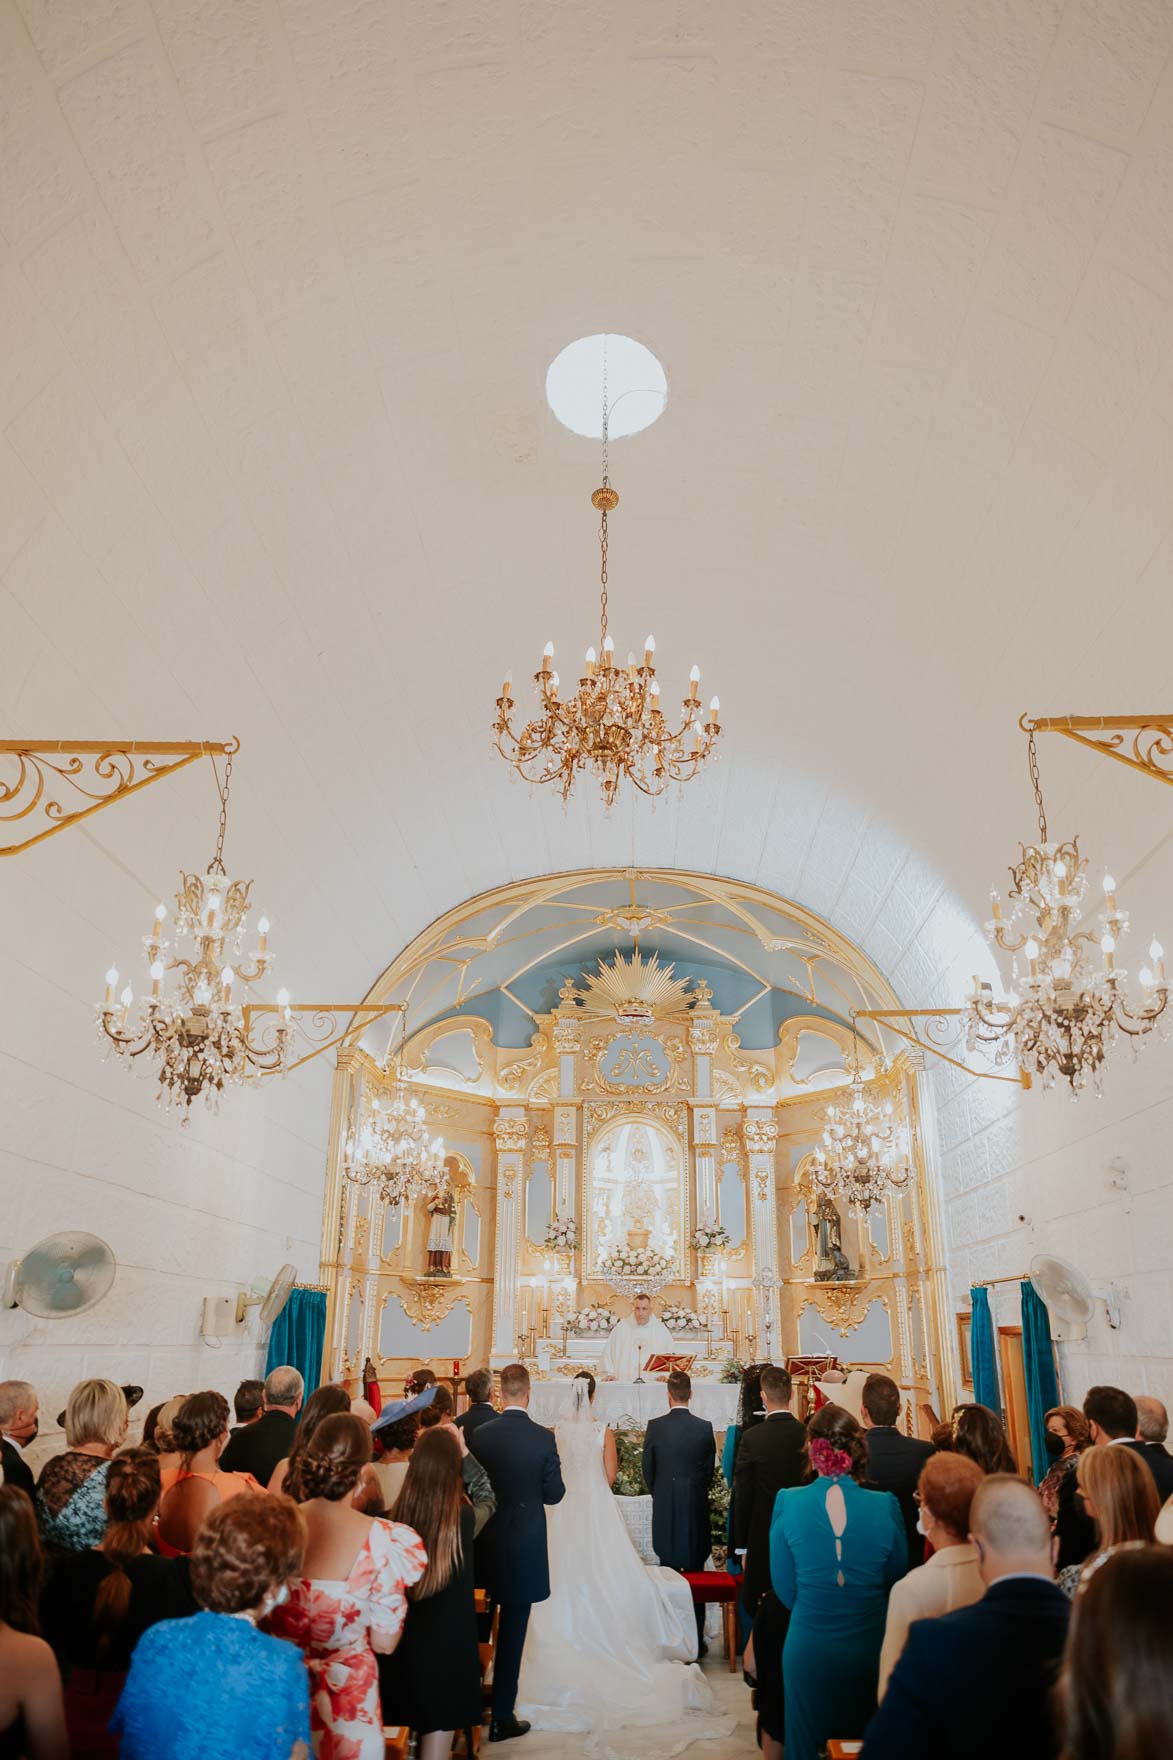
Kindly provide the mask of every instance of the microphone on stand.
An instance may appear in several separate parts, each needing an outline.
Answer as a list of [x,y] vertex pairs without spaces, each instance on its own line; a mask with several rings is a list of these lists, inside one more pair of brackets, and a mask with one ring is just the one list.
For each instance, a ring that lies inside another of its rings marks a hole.
[[637,1360],[637,1375],[633,1384],[634,1385],[644,1384],[644,1379],[642,1373],[644,1362],[643,1354],[641,1353]]

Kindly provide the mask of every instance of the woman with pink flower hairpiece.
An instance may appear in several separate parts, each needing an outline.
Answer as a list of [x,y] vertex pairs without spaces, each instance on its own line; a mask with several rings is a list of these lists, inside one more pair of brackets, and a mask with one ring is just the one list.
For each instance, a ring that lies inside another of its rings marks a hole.
[[875,1708],[879,1656],[884,1634],[889,1589],[907,1570],[907,1544],[900,1506],[892,1493],[864,1489],[868,1452],[865,1433],[850,1412],[830,1403],[815,1414],[808,1427],[808,1453],[815,1478],[807,1485],[778,1492],[769,1539],[773,1591],[792,1614],[783,1653],[786,1760],[817,1760],[828,1739],[861,1737]]

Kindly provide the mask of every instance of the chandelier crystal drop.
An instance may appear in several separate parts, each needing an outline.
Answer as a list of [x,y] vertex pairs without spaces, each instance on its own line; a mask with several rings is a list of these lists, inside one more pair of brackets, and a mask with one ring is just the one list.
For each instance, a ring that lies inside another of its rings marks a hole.
[[[156,906],[151,931],[142,944],[152,987],[136,1009],[133,989],[128,983],[119,994],[117,968],[107,971],[105,997],[98,1010],[99,1032],[131,1069],[141,1057],[157,1067],[159,1102],[184,1107],[186,1124],[193,1101],[202,1094],[207,1105],[215,1111],[224,1088],[286,1070],[293,1034],[288,992],[278,992],[276,1020],[258,1041],[249,1034],[239,988],[259,982],[272,965],[267,917],[258,919],[256,950],[249,965],[243,953],[252,882],[229,880],[222,860],[232,762],[229,754],[222,786],[216,777],[221,806],[216,853],[204,876],[182,873],[174,915],[174,940],[166,939],[167,906]],[[173,994],[166,993],[168,974],[176,974]]]
[[511,677],[504,680],[493,727],[496,749],[528,783],[553,783],[565,802],[582,770],[593,770],[599,778],[605,805],[611,807],[625,778],[645,795],[659,796],[673,783],[692,779],[715,749],[721,733],[719,698],[712,697],[706,710],[701,700],[699,667],[691,668],[688,696],[683,697],[680,724],[672,727],[663,708],[654,661],[656,643],[650,634],[645,640],[642,664],[629,652],[626,665],[617,664],[608,619],[608,518],[620,501],[608,478],[606,358],[603,354],[603,480],[590,499],[600,514],[600,648],[588,647],[577,687],[562,697],[560,676],[553,666],[554,644],[547,641],[535,680],[539,713],[517,730],[513,724],[514,701]]
[[344,1177],[360,1187],[377,1186],[380,1199],[390,1204],[421,1198],[430,1199],[442,1196],[449,1183],[445,1164],[445,1147],[442,1137],[428,1137],[425,1107],[406,1082],[401,1062],[396,1063],[394,1088],[389,1099],[378,1093],[366,1096],[358,1124],[347,1134],[343,1165]]
[[1062,1078],[1076,1095],[1090,1083],[1098,1094],[1107,1047],[1120,1032],[1136,1042],[1150,1033],[1167,1008],[1168,992],[1162,948],[1154,938],[1148,951],[1151,964],[1142,966],[1138,975],[1144,998],[1132,1003],[1123,987],[1128,972],[1116,962],[1117,947],[1129,928],[1129,915],[1117,904],[1115,880],[1108,874],[1103,879],[1104,907],[1096,926],[1081,927],[1088,881],[1077,837],[1061,843],[1049,841],[1033,727],[1026,723],[1028,734],[1028,756],[1038,812],[1039,842],[1021,847],[1021,861],[1011,865],[1007,915],[996,890],[991,892],[992,919],[985,927],[992,944],[1011,954],[1011,985],[1003,997],[995,997],[992,986],[976,977],[967,1004],[969,1047],[993,1048],[995,1063],[1013,1062],[1048,1088]]
[[812,1177],[816,1187],[832,1196],[838,1196],[854,1208],[864,1211],[883,1200],[890,1191],[901,1192],[909,1183],[912,1169],[902,1126],[896,1118],[892,1099],[877,1101],[869,1093],[859,1068],[857,1041],[853,1043],[853,1070],[848,1098],[828,1107],[822,1139],[813,1152]]

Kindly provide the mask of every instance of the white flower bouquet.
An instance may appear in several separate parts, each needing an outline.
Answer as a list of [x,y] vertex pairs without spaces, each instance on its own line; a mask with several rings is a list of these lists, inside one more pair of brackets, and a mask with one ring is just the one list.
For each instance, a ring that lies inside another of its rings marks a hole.
[[665,1254],[654,1248],[619,1245],[612,1248],[600,1264],[599,1271],[604,1278],[615,1277],[630,1279],[643,1277],[665,1280],[672,1269],[672,1260]]
[[694,1231],[691,1240],[693,1249],[701,1253],[710,1253],[717,1252],[729,1247],[731,1238],[723,1225],[715,1222],[699,1224]]
[[704,1329],[701,1315],[696,1310],[677,1304],[670,1304],[662,1309],[659,1316],[670,1332],[675,1334],[698,1333]]
[[577,1223],[574,1218],[560,1218],[556,1216],[548,1224],[544,1242],[545,1246],[556,1251],[571,1252],[578,1247],[578,1232]]
[[567,1317],[567,1327],[570,1331],[583,1334],[600,1334],[609,1333],[616,1323],[615,1317],[607,1307],[595,1304],[572,1312]]

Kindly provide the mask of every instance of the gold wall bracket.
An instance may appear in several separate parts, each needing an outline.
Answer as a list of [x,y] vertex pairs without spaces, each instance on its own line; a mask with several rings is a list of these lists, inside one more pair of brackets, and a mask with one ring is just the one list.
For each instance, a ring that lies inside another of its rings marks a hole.
[[937,1008],[933,1009],[886,1009],[853,1011],[853,1019],[877,1021],[908,1043],[941,1059],[966,1074],[977,1078],[1007,1083],[1028,1089],[1032,1086],[1029,1072],[1020,1070],[1016,1075],[1006,1075],[969,1065],[950,1053],[957,1048],[962,1028],[946,1024],[966,1014],[962,1008]]
[[[92,815],[207,756],[234,754],[240,747],[236,738],[226,742],[0,740],[0,758],[16,759],[15,777],[5,775],[6,767],[0,762],[0,857],[19,854]],[[17,836],[23,830],[32,832],[18,841],[5,841],[6,832]],[[75,796],[81,804],[71,805]]]
[[1032,717],[1025,714],[1020,717],[1020,726],[1027,732],[1054,732],[1168,785],[1173,786],[1173,715],[1173,711],[1148,715]]
[[[351,1044],[369,1027],[392,1013],[402,1013],[405,1005],[401,1003],[359,1004],[290,1003],[250,1003],[243,1006],[245,1032],[251,1039],[253,1023],[258,1021],[264,1034],[264,1017],[297,1016],[297,1033],[313,1047],[288,1065],[288,1074],[336,1046],[345,1047]],[[345,1016],[351,1017],[344,1026],[339,1026]]]

